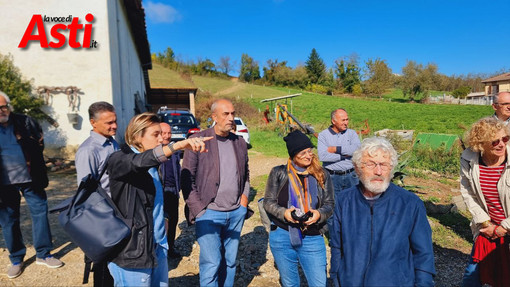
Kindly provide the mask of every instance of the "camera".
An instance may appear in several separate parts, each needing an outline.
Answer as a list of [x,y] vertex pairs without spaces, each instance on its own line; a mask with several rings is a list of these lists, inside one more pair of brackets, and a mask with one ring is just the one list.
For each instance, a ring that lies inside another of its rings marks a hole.
[[304,213],[300,210],[296,209],[291,212],[291,215],[294,220],[301,222],[299,223],[301,223],[306,221],[313,216],[313,213],[310,211]]

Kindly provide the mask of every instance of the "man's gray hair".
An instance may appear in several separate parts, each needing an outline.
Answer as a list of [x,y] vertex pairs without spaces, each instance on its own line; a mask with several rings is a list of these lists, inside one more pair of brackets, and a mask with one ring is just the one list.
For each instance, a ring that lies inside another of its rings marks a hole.
[[374,156],[379,151],[389,154],[391,162],[392,167],[392,171],[397,166],[398,162],[398,156],[396,151],[388,140],[382,137],[378,137],[374,136],[374,137],[364,139],[361,144],[360,148],[359,148],[353,153],[352,160],[353,164],[358,168],[361,168],[363,154],[366,153],[370,156]]
[[6,101],[7,105],[10,105],[10,99],[7,95],[7,94],[2,91],[0,91],[0,96],[4,97],[5,101]]
[[115,109],[113,105],[104,101],[100,101],[94,103],[90,105],[88,110],[89,116],[89,120],[93,119],[96,120],[99,118],[99,114],[105,112],[115,112]]
[[347,114],[347,111],[346,110],[342,108],[340,108],[333,110],[331,113],[331,119],[332,121],[335,117],[337,112],[341,110],[342,111],[346,112]]
[[493,100],[493,104],[495,104],[499,103],[499,96],[506,93],[510,93],[510,91],[500,91],[502,92],[498,92],[495,96],[494,94]]

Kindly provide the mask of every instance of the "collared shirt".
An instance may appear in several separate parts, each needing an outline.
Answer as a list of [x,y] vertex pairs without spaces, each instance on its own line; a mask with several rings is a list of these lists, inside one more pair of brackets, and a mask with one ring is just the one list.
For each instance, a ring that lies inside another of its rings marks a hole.
[[[111,137],[105,137],[91,130],[89,137],[81,144],[76,153],[75,157],[75,161],[78,186],[83,178],[90,174],[97,178],[104,167],[106,161],[110,154],[120,149],[118,143]],[[109,186],[109,179],[106,173],[100,180],[102,188],[110,195]]]
[[[330,170],[337,171],[345,171],[354,168],[351,159],[353,152],[360,147],[361,143],[358,136],[354,130],[350,129],[337,133],[330,127],[320,132],[318,138],[318,150],[319,160],[323,162],[323,167]],[[328,153],[328,146],[332,146],[336,147],[336,153]]]
[[[508,124],[510,121],[510,116],[507,120],[503,121],[502,121],[505,125],[509,125]],[[495,112],[493,115],[494,118],[501,121],[496,114]]]
[[14,128],[12,124],[8,124],[7,127],[0,125],[0,181],[0,185],[7,185],[25,183],[32,181],[27,165],[26,160],[21,147],[17,141],[16,137],[14,134]]

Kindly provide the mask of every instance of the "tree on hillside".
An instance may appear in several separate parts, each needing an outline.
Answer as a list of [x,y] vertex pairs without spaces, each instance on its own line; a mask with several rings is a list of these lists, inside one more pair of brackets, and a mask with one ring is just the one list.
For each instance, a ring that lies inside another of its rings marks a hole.
[[313,48],[309,56],[305,66],[308,74],[309,79],[312,84],[316,84],[320,83],[323,79],[326,72],[326,66],[323,61],[320,57],[315,48]]
[[467,86],[462,86],[462,87],[455,89],[452,93],[452,94],[455,98],[459,98],[463,99],[471,92],[471,88]]
[[5,55],[0,54],[0,90],[7,94],[10,98],[12,107],[15,112],[22,113],[26,113],[36,118],[43,118],[44,115],[40,108],[43,104],[42,99],[33,97],[31,95],[32,87],[30,81],[24,80],[22,75],[18,68],[14,65],[13,60],[11,55]]
[[377,96],[381,97],[386,90],[392,86],[393,82],[392,78],[392,74],[391,67],[390,69],[385,61],[378,58],[374,60],[370,59],[366,62],[365,78],[366,76],[367,78],[363,83],[364,90],[366,94],[373,96]]
[[424,68],[420,74],[420,80],[423,84],[424,89],[425,91],[436,90],[440,90],[441,82],[440,74],[438,72],[438,68],[437,64],[433,63],[428,63]]
[[260,79],[260,69],[258,63],[251,57],[247,54],[242,54],[240,72],[239,78],[241,81],[248,82],[252,82],[256,80]]
[[229,72],[232,71],[234,65],[231,63],[230,58],[229,56],[221,56],[217,65],[217,68],[226,75],[228,75]]
[[335,73],[339,82],[340,86],[347,92],[352,93],[355,85],[359,85],[361,83],[360,74],[360,69],[358,65],[359,57],[356,53],[352,53],[348,58],[344,57],[339,59],[335,61]]
[[408,60],[406,64],[402,69],[402,75],[400,83],[404,96],[407,96],[413,102],[416,96],[424,92],[424,88],[423,84],[420,80],[420,75],[423,70],[423,66],[420,64],[418,64],[414,61]]
[[156,62],[164,66],[165,67],[173,69],[177,69],[177,63],[175,59],[175,55],[172,49],[173,48],[168,47],[167,48],[164,52],[165,53],[158,52],[157,56],[156,57]]
[[270,84],[275,84],[275,75],[277,72],[277,70],[285,67],[286,69],[287,61],[279,62],[278,63],[278,58],[274,60],[270,59],[266,61],[267,65],[267,66],[263,67],[263,71],[264,73],[263,77],[264,81]]

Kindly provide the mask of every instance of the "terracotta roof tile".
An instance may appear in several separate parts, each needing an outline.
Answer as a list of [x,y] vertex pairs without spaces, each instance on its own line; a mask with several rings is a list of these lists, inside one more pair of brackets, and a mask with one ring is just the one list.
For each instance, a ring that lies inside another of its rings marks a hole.
[[510,73],[506,73],[493,77],[483,80],[482,83],[490,82],[494,82],[501,81],[510,80]]

